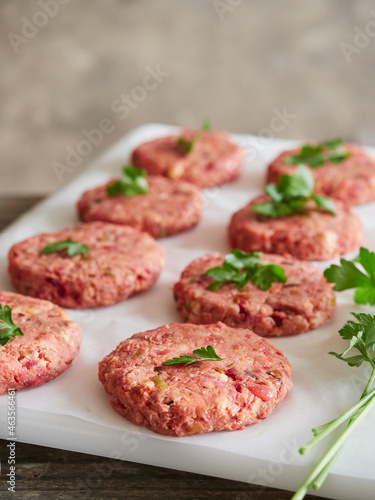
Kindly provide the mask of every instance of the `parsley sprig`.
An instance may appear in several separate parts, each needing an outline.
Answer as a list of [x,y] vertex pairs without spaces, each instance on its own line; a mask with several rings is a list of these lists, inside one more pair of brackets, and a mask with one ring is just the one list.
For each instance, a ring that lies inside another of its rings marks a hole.
[[[315,489],[319,488],[326,478],[333,463],[341,451],[351,433],[354,429],[366,415],[375,404],[375,388],[371,389],[375,376],[375,316],[363,313],[352,313],[358,322],[352,321],[348,321],[339,332],[342,338],[350,342],[348,348],[342,353],[330,352],[330,354],[345,362],[350,366],[358,367],[364,362],[368,362],[373,369],[359,401],[337,418],[332,421],[313,429],[314,438],[305,446],[300,449],[300,453],[304,454],[343,423],[348,422],[346,428],[330,447],[310,473],[301,486],[292,498],[292,500],[302,500],[311,486]],[[345,357],[351,349],[356,349],[360,353],[353,356]]]
[[351,156],[351,153],[346,150],[343,145],[343,141],[340,139],[334,139],[329,141],[324,142],[314,145],[307,144],[302,146],[300,154],[285,157],[285,163],[294,165],[302,163],[309,164],[313,169],[323,165],[327,162],[337,164]]
[[266,186],[264,191],[272,200],[263,203],[254,205],[253,210],[258,213],[275,218],[301,213],[303,209],[310,200],[314,201],[318,207],[327,210],[330,214],[335,215],[335,205],[331,199],[313,193],[314,185],[314,180],[309,168],[302,164],[297,167],[296,173],[289,175],[281,175],[280,181],[278,185],[272,183]]
[[89,251],[89,247],[85,244],[67,239],[68,240],[64,240],[49,244],[43,249],[41,250],[41,254],[48,254],[62,251],[67,249],[67,255],[70,257],[80,254],[87,254]]
[[[375,305],[375,253],[361,246],[358,256],[351,261],[343,259],[339,260],[341,265],[332,265],[323,272],[328,282],[335,283],[334,290],[339,291],[356,288],[354,299],[357,304],[366,304]],[[356,264],[360,265],[364,272],[358,268]]]
[[0,343],[3,347],[13,338],[16,336],[22,336],[24,335],[20,327],[19,327],[13,322],[12,315],[12,309],[8,305],[4,305],[4,309],[1,303],[0,306]]
[[188,140],[182,137],[179,138],[177,142],[180,146],[182,146],[185,156],[186,155],[192,152],[195,145],[201,138],[201,132],[210,130],[210,124],[209,120],[205,118],[203,121],[201,126],[197,133],[194,136],[192,140]]
[[278,282],[285,283],[287,280],[284,269],[277,265],[265,262],[260,259],[262,253],[258,252],[246,253],[237,249],[233,249],[230,254],[226,255],[225,260],[222,266],[215,267],[207,270],[206,274],[216,280],[210,286],[211,291],[215,291],[225,282],[235,282],[237,288],[242,288],[250,282],[252,282],[263,290],[268,290],[271,286],[273,282]]
[[148,185],[146,177],[146,171],[142,169],[138,169],[132,166],[127,165],[123,167],[123,172],[124,176],[107,187],[107,193],[111,196],[121,194],[127,196],[133,196],[143,194],[147,194],[149,191]]
[[206,348],[204,347],[194,350],[193,353],[196,357],[185,355],[179,357],[175,357],[163,363],[165,365],[184,364],[185,366],[196,362],[207,361],[223,361],[216,353],[214,349],[210,344]]

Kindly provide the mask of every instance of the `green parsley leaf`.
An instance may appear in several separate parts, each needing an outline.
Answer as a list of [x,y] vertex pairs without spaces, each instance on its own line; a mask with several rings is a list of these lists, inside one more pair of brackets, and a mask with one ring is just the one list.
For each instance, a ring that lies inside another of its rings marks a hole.
[[246,279],[246,275],[240,270],[228,262],[224,262],[222,266],[209,269],[206,273],[209,276],[215,279],[216,282],[212,283],[210,287],[212,291],[216,291],[224,282],[228,281],[232,281],[236,282],[240,284]]
[[24,335],[21,329],[13,322],[12,315],[12,309],[8,305],[4,305],[4,309],[1,304],[0,304],[0,345],[4,346],[13,338],[16,336],[22,336]]
[[121,194],[127,196],[133,196],[148,193],[148,185],[146,177],[146,171],[142,169],[138,169],[132,166],[124,166],[123,169],[124,177],[115,182],[107,187],[107,193],[111,196]]
[[41,254],[48,254],[57,252],[67,250],[67,255],[70,257],[80,254],[87,254],[89,251],[89,247],[85,244],[78,242],[73,241],[69,239],[68,240],[64,240],[49,244],[41,251]]
[[261,266],[257,269],[252,278],[252,281],[262,290],[268,290],[273,282],[278,282],[285,283],[287,279],[285,273],[284,269],[280,266],[272,264]]
[[262,256],[262,252],[257,252],[247,253],[241,250],[237,249],[233,249],[230,254],[226,256],[225,262],[230,264],[238,269],[243,269],[241,268],[249,269],[262,263],[260,257]]
[[[373,362],[375,367],[375,357],[373,356],[375,353],[374,347],[375,341],[375,317],[365,313],[351,313],[358,321],[358,323],[349,320],[340,331],[339,329],[339,333],[343,339],[350,340],[350,343],[348,347],[343,353],[339,354],[331,351],[329,354],[333,355],[352,366],[360,366],[364,361]],[[353,348],[357,349],[360,354],[353,357],[345,358],[343,357]]]
[[283,175],[280,177],[280,181],[277,189],[283,200],[287,199],[304,198],[308,198],[312,194],[314,187],[314,180],[309,168],[304,165],[299,165],[299,166],[295,174],[291,175]]
[[[368,274],[375,279],[375,254],[369,250],[361,246],[359,254],[354,260],[353,258],[353,262],[357,262],[360,263]],[[375,285],[375,280],[374,283]]]
[[335,206],[334,202],[330,199],[320,195],[314,194],[312,194],[311,197],[315,202],[318,208],[320,208],[324,209],[328,212],[333,215],[335,215]]
[[272,183],[266,186],[264,191],[272,200],[252,206],[254,211],[263,215],[274,218],[282,217],[300,213],[310,199],[316,202],[317,207],[327,210],[330,214],[335,215],[335,206],[333,201],[328,198],[313,193],[314,185],[314,180],[309,168],[302,164],[300,164],[294,174],[288,175],[281,175],[279,185]]
[[260,259],[262,253],[258,252],[246,253],[237,249],[233,249],[230,254],[226,255],[225,260],[222,266],[212,268],[206,271],[206,274],[215,280],[210,286],[211,291],[215,291],[225,282],[233,282],[237,283],[236,287],[241,289],[251,281],[262,290],[268,290],[271,286],[273,282],[280,282],[285,283],[287,279],[283,268],[279,266],[265,262]]
[[184,151],[185,156],[186,155],[188,154],[192,151],[195,144],[199,139],[199,136],[197,135],[191,140],[190,141],[184,138],[179,138],[178,140],[178,144],[182,146]]
[[[351,261],[340,259],[340,266],[334,264],[324,271],[324,275],[329,283],[335,283],[334,290],[339,291],[355,288],[357,289],[354,296],[355,302],[359,304],[366,304],[375,305],[375,253],[365,248],[361,247],[358,256]],[[359,269],[356,265],[357,263],[361,265],[366,274]]]
[[331,153],[329,156],[329,161],[332,163],[336,164],[340,163],[347,158],[351,156],[351,153],[348,152],[344,150],[342,151],[336,151],[335,153]]
[[324,163],[329,162],[337,164],[341,162],[345,159],[351,156],[351,153],[346,150],[343,145],[343,141],[340,139],[334,139],[314,145],[307,144],[302,146],[300,153],[285,158],[285,163],[294,165],[302,163],[309,164],[313,169],[324,165]]
[[320,143],[320,145],[321,147],[331,149],[335,149],[344,145],[342,139],[338,138],[335,139],[330,140]]
[[163,363],[165,365],[184,364],[185,366],[196,362],[207,361],[223,361],[216,353],[214,349],[211,345],[208,345],[207,348],[203,347],[199,349],[193,350],[193,354],[200,357],[195,357],[191,356],[183,355],[179,357],[175,357]]
[[201,138],[202,132],[204,131],[208,131],[211,129],[210,122],[207,118],[203,118],[202,124],[200,128],[195,135],[192,140],[188,140],[182,137],[178,138],[178,142],[177,140],[178,145],[182,146],[185,155],[186,155],[192,152],[194,147],[196,144]]
[[361,288],[355,291],[354,296],[354,301],[359,304],[366,304],[375,305],[375,286],[373,285],[369,285]]
[[292,156],[287,156],[285,159],[285,163],[294,165],[302,163],[307,164],[314,168],[324,165],[324,157],[321,146],[303,145],[300,153]]
[[292,200],[289,202],[281,202],[281,203],[270,201],[259,204],[253,206],[254,211],[261,214],[269,217],[274,218],[282,217],[292,215],[296,213],[300,213],[306,204],[305,200]]

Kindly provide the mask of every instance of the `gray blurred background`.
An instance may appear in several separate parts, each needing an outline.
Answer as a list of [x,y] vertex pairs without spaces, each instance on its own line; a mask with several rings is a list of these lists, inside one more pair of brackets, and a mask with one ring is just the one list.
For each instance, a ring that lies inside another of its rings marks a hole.
[[[375,143],[374,105],[375,91],[375,4],[369,1],[333,0],[293,0],[286,2],[270,0],[52,0],[2,0],[0,4],[1,33],[0,56],[1,63],[0,84],[0,194],[47,194],[62,186],[53,169],[54,162],[65,163],[66,156],[94,129],[102,127],[106,132],[72,173],[79,173],[93,159],[128,131],[144,123],[157,122],[187,126],[200,126],[203,117],[210,117],[212,127],[239,132],[307,140],[340,137],[370,145]],[[65,176],[70,181],[73,174]]]

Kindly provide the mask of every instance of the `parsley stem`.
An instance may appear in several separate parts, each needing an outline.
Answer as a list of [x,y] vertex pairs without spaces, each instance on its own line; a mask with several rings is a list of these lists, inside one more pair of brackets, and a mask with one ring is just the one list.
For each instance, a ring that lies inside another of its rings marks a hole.
[[[291,500],[302,500],[311,486],[324,470],[324,474],[320,477],[324,479],[328,471],[334,460],[339,453],[351,433],[375,404],[375,397],[373,394],[369,401],[365,404],[363,409],[357,414],[339,437],[326,452],[313,469],[293,496]],[[321,478],[318,484],[322,483]]]
[[375,365],[371,358],[370,360],[371,365],[373,369],[373,370],[370,377],[362,394],[362,398],[366,396],[374,380],[375,376]]
[[323,470],[317,475],[313,483],[312,484],[313,489],[318,490],[321,486],[325,480],[328,475],[331,468],[334,462],[340,454],[345,443],[343,443],[340,448],[327,464]]
[[[341,452],[345,443],[343,443],[340,448],[335,455],[321,472],[316,478],[313,484],[313,488],[316,490],[319,489],[325,480],[333,463]],[[367,384],[362,394],[361,400],[355,405],[352,408],[356,406],[360,403],[362,403],[362,411],[363,411],[365,404],[371,398],[375,391],[374,388],[370,393],[368,391],[372,384],[375,376],[375,368],[373,368],[371,375]],[[356,417],[352,416],[348,424],[349,427],[355,418]],[[372,359],[370,364],[373,365]]]
[[355,404],[334,420],[328,423],[314,429],[313,430],[315,437],[310,441],[306,445],[300,449],[300,454],[305,454],[309,451],[320,441],[329,434],[336,428],[347,420],[355,416],[356,412],[362,408],[375,394],[375,387],[373,390],[364,396]]
[[[329,471],[332,466],[334,462],[341,452],[349,436],[349,434],[342,443],[340,447],[335,454],[327,464],[323,470],[318,474],[312,485],[315,490],[319,489],[328,475]],[[347,429],[355,422],[356,418],[364,412],[369,405],[371,408],[374,401],[371,401],[364,405],[355,417],[352,417],[348,424]],[[375,399],[373,397],[369,399]]]
[[[345,428],[319,460],[292,498],[292,500],[299,500],[303,499],[309,488],[319,489],[326,478],[332,466],[342,450],[352,432],[367,414],[375,405],[375,388],[371,389],[375,379],[375,360],[370,352],[375,352],[375,315],[353,312],[352,314],[359,322],[348,321],[339,332],[342,338],[350,341],[349,347],[341,354],[334,352],[328,353],[353,366],[361,366],[364,360],[371,365],[372,371],[359,401],[336,419],[312,430],[315,436],[306,446],[300,449],[301,454],[306,452],[338,426],[349,420]],[[356,348],[361,355],[344,357],[352,348]],[[365,257],[363,266],[366,270],[372,266],[372,260]]]
[[348,438],[350,434],[365,416],[375,403],[375,397],[373,396],[371,400],[367,403],[364,408],[352,421],[346,428],[344,431],[322,457],[293,496],[291,500],[300,500],[304,498],[308,490],[315,481],[326,468],[329,469],[338,454]]

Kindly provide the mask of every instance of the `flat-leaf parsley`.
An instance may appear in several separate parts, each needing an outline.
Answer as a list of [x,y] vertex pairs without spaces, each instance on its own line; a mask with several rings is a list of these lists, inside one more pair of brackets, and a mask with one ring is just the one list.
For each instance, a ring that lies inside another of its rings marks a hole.
[[212,361],[223,361],[216,353],[214,349],[211,345],[208,345],[207,348],[203,347],[199,349],[194,350],[193,353],[196,357],[185,355],[179,357],[175,357],[163,363],[165,365],[184,364],[185,366],[196,362],[207,361],[211,360]]
[[251,282],[263,290],[268,290],[271,286],[273,282],[278,282],[285,283],[287,280],[284,269],[277,265],[265,262],[260,259],[262,253],[258,252],[246,253],[237,249],[233,249],[230,254],[226,255],[225,260],[222,266],[215,267],[207,270],[206,274],[215,280],[210,286],[211,291],[215,291],[225,282],[237,282],[236,288],[242,288]]
[[142,169],[138,169],[132,166],[123,166],[123,172],[124,176],[107,187],[107,193],[111,196],[121,194],[127,196],[133,196],[143,194],[147,194],[149,190],[147,181],[146,176],[146,171]]
[[64,240],[49,244],[45,248],[41,250],[41,254],[48,254],[62,251],[67,249],[67,255],[70,257],[80,254],[87,254],[89,251],[89,247],[86,245],[79,242],[73,241],[69,239],[68,240]]
[[[375,305],[375,253],[365,248],[361,247],[358,256],[351,261],[340,259],[340,266],[336,265],[332,265],[323,272],[328,282],[335,283],[334,290],[341,291],[353,288],[357,289],[354,295],[355,302],[359,304],[366,304]],[[360,264],[365,272],[361,271],[356,264]]]
[[193,139],[189,140],[182,137],[178,138],[178,139],[177,143],[181,146],[182,146],[184,154],[186,155],[192,152],[194,147],[199,140],[201,139],[201,135],[202,131],[207,131],[211,129],[209,119],[205,118],[202,123],[201,127],[200,128],[194,136]]
[[4,309],[1,304],[0,304],[0,345],[4,346],[13,338],[16,336],[22,336],[24,335],[20,327],[19,327],[13,322],[12,315],[12,309],[8,305],[4,305]]
[[313,193],[314,185],[314,180],[309,168],[304,165],[299,165],[295,173],[290,175],[281,175],[280,181],[278,185],[272,183],[266,186],[265,191],[271,199],[271,201],[253,205],[253,210],[260,214],[275,218],[301,213],[306,204],[311,200],[315,202],[318,208],[324,209],[334,216],[335,212],[335,206],[333,201],[328,198]]
[[304,163],[310,165],[313,169],[323,165],[327,162],[337,164],[351,156],[351,153],[346,150],[343,145],[343,141],[340,139],[335,139],[327,141],[314,145],[306,144],[302,146],[300,153],[285,158],[285,163],[294,165]]

